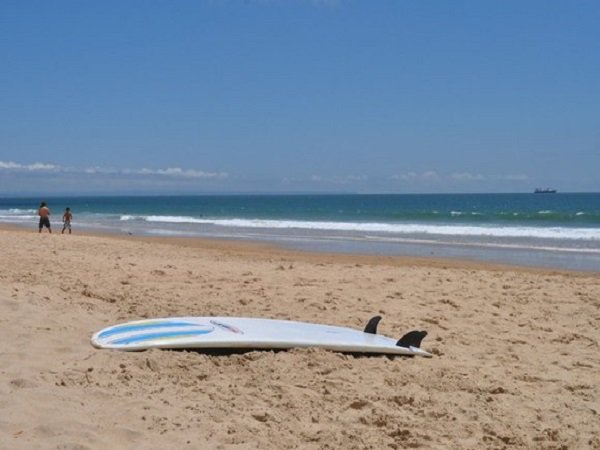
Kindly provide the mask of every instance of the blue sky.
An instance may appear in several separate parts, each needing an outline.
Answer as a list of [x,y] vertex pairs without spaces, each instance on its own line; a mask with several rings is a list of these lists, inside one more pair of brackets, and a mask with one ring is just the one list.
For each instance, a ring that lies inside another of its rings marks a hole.
[[342,0],[152,1],[1,1],[0,10],[0,195],[36,194],[262,192],[529,192],[535,187],[551,186],[563,191],[600,191],[600,3],[595,1],[346,1]]

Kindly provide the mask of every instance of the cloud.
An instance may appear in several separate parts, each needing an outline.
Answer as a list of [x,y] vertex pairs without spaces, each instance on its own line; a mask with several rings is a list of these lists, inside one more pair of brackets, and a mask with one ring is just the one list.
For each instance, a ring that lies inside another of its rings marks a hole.
[[499,177],[500,180],[511,181],[529,181],[529,176],[525,174],[514,174],[510,175],[504,175]]
[[230,175],[225,172],[208,172],[191,169],[183,169],[178,167],[174,167],[163,169],[151,169],[147,168],[135,169],[126,168],[124,169],[104,168],[95,166],[84,169],[84,172],[88,174],[124,175],[153,176],[164,176],[176,178],[213,178],[226,178]]
[[119,170],[111,168],[105,168],[97,166],[92,166],[94,167],[88,167],[83,169],[83,173],[92,175],[97,174],[115,174],[119,173]]
[[222,172],[208,172],[192,169],[185,169],[177,167],[172,167],[161,169],[150,169],[146,168],[136,169],[121,169],[106,167],[94,166],[83,168],[62,167],[56,164],[38,162],[31,164],[23,164],[10,161],[8,162],[0,161],[0,170],[19,172],[36,172],[40,171],[61,172],[67,172],[72,174],[99,175],[121,175],[126,176],[131,175],[154,176],[162,176],[176,178],[209,179],[226,178],[229,174]]
[[430,170],[422,173],[410,172],[403,174],[397,174],[390,177],[393,180],[418,183],[449,180],[455,182],[472,182],[497,180],[506,181],[529,181],[530,177],[525,174],[514,174],[494,176],[487,176],[479,173],[461,172],[454,172],[448,175],[448,174],[441,175],[434,171]]
[[0,161],[0,170],[28,171],[59,171],[64,170],[60,165],[50,164],[37,162],[32,164],[23,164],[17,163],[10,161],[8,162]]
[[158,169],[154,170],[145,168],[137,170],[128,171],[128,173],[147,175],[159,175],[172,177],[191,178],[224,178],[228,177],[228,174],[224,172],[207,172],[190,169],[184,169],[177,167],[172,167],[174,168]]
[[466,172],[463,172],[459,173],[452,173],[450,177],[451,177],[452,180],[460,182],[482,181],[486,180],[486,177],[480,174],[473,174]]
[[364,175],[353,175],[331,176],[327,176],[327,177],[319,175],[312,175],[310,178],[311,181],[316,182],[336,184],[345,184],[357,182],[363,182],[368,180],[368,176]]
[[414,172],[410,172],[403,174],[397,174],[390,177],[394,180],[397,180],[411,182],[428,182],[439,181],[441,177],[434,171],[426,171],[420,174]]

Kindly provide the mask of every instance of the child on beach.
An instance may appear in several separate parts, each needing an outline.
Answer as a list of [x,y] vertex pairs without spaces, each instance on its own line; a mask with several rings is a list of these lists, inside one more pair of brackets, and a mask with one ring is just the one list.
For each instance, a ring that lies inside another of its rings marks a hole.
[[42,231],[43,226],[44,227],[48,228],[49,233],[52,233],[49,217],[50,215],[50,211],[45,202],[41,202],[38,212],[39,218],[40,216],[39,225],[39,233],[43,232]]
[[61,234],[65,234],[64,233],[67,228],[70,235],[71,233],[71,226],[72,214],[69,207],[67,207],[63,215],[63,228]]

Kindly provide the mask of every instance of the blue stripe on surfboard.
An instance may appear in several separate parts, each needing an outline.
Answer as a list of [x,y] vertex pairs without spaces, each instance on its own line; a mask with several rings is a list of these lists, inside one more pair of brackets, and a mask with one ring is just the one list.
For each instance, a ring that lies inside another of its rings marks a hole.
[[116,326],[102,332],[97,336],[100,338],[111,336],[115,334],[130,332],[130,331],[147,330],[162,328],[177,327],[189,326],[192,327],[206,327],[206,325],[198,324],[190,322],[155,322],[151,323],[128,324],[120,326]]
[[112,345],[126,345],[146,341],[163,339],[172,340],[211,333],[214,329],[206,329],[202,330],[187,330],[163,332],[151,333],[130,336],[122,338],[109,342]]

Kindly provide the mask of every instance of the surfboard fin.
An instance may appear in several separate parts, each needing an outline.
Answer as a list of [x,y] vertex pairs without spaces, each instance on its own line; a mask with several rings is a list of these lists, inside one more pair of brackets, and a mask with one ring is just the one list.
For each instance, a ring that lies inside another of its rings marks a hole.
[[414,330],[416,331],[411,331],[407,333],[403,336],[398,341],[396,345],[407,348],[412,347],[420,348],[421,343],[427,334],[427,331],[420,331]]
[[368,322],[364,330],[365,333],[373,334],[377,334],[377,328],[378,324],[382,319],[382,317],[378,315],[371,318]]

